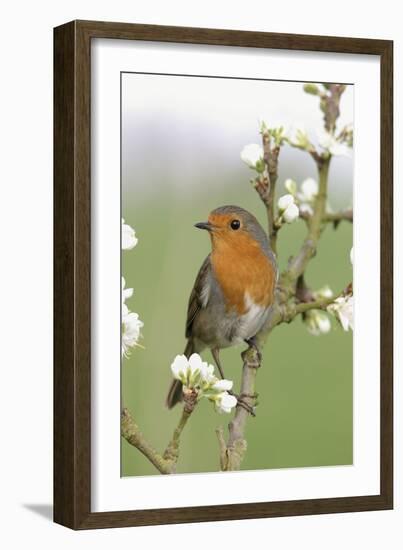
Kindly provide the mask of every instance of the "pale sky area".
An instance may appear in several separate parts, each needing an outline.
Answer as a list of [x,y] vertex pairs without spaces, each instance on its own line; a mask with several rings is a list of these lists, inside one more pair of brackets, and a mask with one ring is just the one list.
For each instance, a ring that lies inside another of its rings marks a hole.
[[[312,142],[316,142],[316,131],[323,126],[318,97],[307,94],[302,89],[303,83],[289,82],[139,74],[122,74],[123,185],[125,194],[135,192],[139,198],[140,182],[142,197],[154,191],[168,179],[171,185],[178,186],[195,193],[198,185],[224,185],[235,178],[248,180],[253,174],[240,160],[240,152],[247,143],[260,143],[259,122],[264,119],[270,126],[282,125],[286,128],[303,127],[308,131]],[[285,146],[281,152],[279,185],[287,177],[298,179],[315,175],[315,165],[307,154]],[[333,159],[329,193],[337,200],[341,196],[351,196],[352,186],[353,162],[351,158],[338,157]],[[353,122],[353,110],[354,90],[350,84],[342,98],[338,128]]]

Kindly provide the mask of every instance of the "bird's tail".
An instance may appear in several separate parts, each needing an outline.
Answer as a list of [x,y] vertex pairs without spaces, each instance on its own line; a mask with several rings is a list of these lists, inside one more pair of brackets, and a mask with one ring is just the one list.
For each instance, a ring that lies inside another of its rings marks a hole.
[[[174,407],[178,402],[182,401],[183,394],[182,391],[182,384],[180,380],[173,380],[170,386],[168,394],[166,400],[166,406],[170,409]],[[193,343],[191,339],[189,339],[185,349],[184,354],[188,359],[194,352],[194,348]]]

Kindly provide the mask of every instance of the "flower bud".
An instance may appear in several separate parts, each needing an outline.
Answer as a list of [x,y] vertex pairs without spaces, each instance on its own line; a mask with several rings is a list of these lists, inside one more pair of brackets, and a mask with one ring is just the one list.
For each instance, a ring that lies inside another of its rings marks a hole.
[[304,91],[309,94],[314,95],[319,95],[320,92],[318,87],[316,84],[310,83],[306,83],[303,87]]
[[289,178],[284,182],[284,186],[287,191],[292,195],[295,196],[297,192],[297,183],[293,180]]
[[252,169],[256,170],[260,173],[264,171],[264,164],[263,159],[264,155],[263,150],[261,146],[257,144],[250,144],[245,146],[242,150],[240,155],[243,162],[244,162]]
[[312,178],[306,178],[301,185],[301,190],[298,196],[299,200],[304,203],[309,203],[313,202],[317,194],[318,194],[319,188],[318,184],[316,180]]
[[280,212],[282,212],[286,210],[290,205],[294,204],[294,198],[291,194],[287,194],[282,196],[281,196],[278,201],[278,207]]
[[280,197],[278,201],[278,206],[280,217],[280,223],[282,219],[287,223],[291,223],[299,217],[299,208],[295,203],[293,195],[287,194]]
[[299,216],[299,210],[298,206],[294,203],[287,207],[287,209],[283,212],[282,216],[285,222],[287,223],[291,223],[296,220]]
[[304,317],[304,321],[307,327],[309,333],[315,336],[322,334],[328,333],[331,329],[331,324],[330,320],[327,315],[323,312],[319,310],[311,310],[306,313]]
[[326,299],[328,298],[332,298],[333,294],[333,292],[329,286],[330,285],[325,285],[314,293],[315,294],[315,298],[321,299],[322,298]]

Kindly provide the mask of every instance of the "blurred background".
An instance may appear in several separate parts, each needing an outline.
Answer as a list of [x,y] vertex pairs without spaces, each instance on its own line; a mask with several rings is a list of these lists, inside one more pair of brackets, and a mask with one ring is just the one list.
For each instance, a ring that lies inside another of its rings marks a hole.
[[[208,235],[192,227],[194,223],[205,220],[212,209],[225,204],[236,204],[251,211],[266,228],[265,210],[250,182],[254,174],[240,159],[240,152],[247,143],[260,143],[259,126],[262,119],[271,127],[305,128],[315,144],[317,132],[323,125],[318,98],[304,93],[302,83],[126,73],[122,75],[122,214],[128,224],[135,228],[139,242],[136,248],[122,253],[122,272],[128,288],[134,287],[134,296],[127,301],[128,308],[138,313],[144,323],[142,343],[146,349],[137,348],[122,363],[122,398],[151,444],[161,451],[165,449],[181,412],[179,407],[169,411],[163,406],[171,379],[170,365],[175,356],[183,352],[185,345],[185,326],[188,298],[200,265],[211,249]],[[250,418],[247,427],[248,450],[242,466],[243,470],[343,465],[353,463],[353,393],[352,332],[344,333],[332,318],[333,329],[330,333],[317,337],[308,333],[299,317],[293,323],[276,328],[266,343],[263,365],[258,374],[259,401],[256,418]],[[219,457],[215,429],[220,424],[226,427],[231,416],[217,414],[209,401],[201,400],[182,436],[178,473],[218,471]],[[351,281],[352,272],[349,255],[352,244],[352,225],[344,222],[335,230],[330,226],[325,229],[316,257],[311,261],[306,274],[307,283],[316,289],[328,283],[336,293]],[[352,206],[353,162],[351,158],[334,157],[331,164],[329,186],[329,203],[334,210]],[[284,146],[280,153],[278,195],[283,194],[285,179],[292,178],[300,184],[307,177],[316,177],[316,165],[306,152]],[[305,235],[305,223],[299,221],[282,229],[277,240],[280,269],[298,249]],[[122,440],[122,476],[159,474],[137,450]],[[235,390],[239,387],[242,346],[222,351],[222,363],[227,378],[234,380]],[[341,114],[338,126],[353,122],[353,87],[348,85],[341,101]],[[204,352],[203,359],[213,362],[209,352]]]

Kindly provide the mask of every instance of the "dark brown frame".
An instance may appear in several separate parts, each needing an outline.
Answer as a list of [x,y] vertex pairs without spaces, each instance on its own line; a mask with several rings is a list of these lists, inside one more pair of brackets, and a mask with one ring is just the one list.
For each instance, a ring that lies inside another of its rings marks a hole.
[[[54,28],[54,328],[54,521],[74,529],[81,529],[208,521],[391,509],[393,505],[393,297],[393,219],[393,41],[301,35],[85,21],[74,21]],[[90,231],[91,209],[90,181],[90,45],[92,38],[105,38],[265,48],[379,55],[381,62],[381,314],[381,487],[379,495],[292,501],[92,513],[90,506],[91,457],[90,349],[91,318],[90,313]]]

